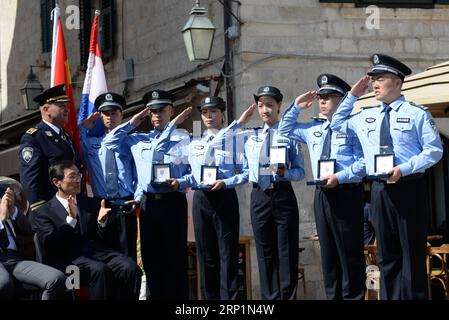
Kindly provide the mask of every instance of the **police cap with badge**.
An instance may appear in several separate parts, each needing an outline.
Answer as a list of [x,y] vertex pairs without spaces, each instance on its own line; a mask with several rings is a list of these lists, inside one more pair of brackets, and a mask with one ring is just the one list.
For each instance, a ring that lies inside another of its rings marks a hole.
[[271,86],[263,86],[258,88],[257,93],[253,95],[256,103],[258,102],[261,97],[265,96],[269,96],[274,98],[277,102],[281,102],[283,98],[283,96],[278,88]]
[[100,112],[108,111],[114,109],[118,109],[122,112],[126,105],[126,102],[125,98],[121,95],[112,92],[108,92],[98,96],[95,101],[94,104],[97,110]]
[[317,95],[323,95],[327,94],[336,93],[340,94],[343,96],[351,89],[350,85],[340,78],[332,74],[322,74],[317,77],[317,83],[320,89],[317,91]]
[[142,98],[145,105],[147,107],[150,109],[159,109],[164,107],[167,105],[173,105],[175,99],[174,95],[166,91],[160,90],[152,90],[154,91],[147,92]]
[[60,84],[62,85],[55,86],[46,90],[39,95],[32,99],[40,105],[38,106],[42,106],[49,103],[63,103],[70,102],[70,100],[66,93],[66,88],[65,84]]
[[226,103],[221,97],[217,97],[213,96],[215,97],[206,97],[201,100],[201,102],[200,106],[197,107],[199,111],[210,108],[218,108],[223,111],[226,109]]
[[371,58],[373,65],[372,70],[366,74],[372,76],[385,73],[390,73],[395,75],[404,80],[404,78],[412,73],[411,69],[407,66],[393,57],[383,54],[374,54]]

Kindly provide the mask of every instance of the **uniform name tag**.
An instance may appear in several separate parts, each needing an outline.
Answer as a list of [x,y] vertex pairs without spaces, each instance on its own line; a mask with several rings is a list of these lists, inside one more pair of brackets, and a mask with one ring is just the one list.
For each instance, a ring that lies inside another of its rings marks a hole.
[[337,134],[336,138],[339,139],[343,139],[347,138],[347,135],[343,134]]
[[397,118],[397,123],[408,123],[410,122],[410,118]]

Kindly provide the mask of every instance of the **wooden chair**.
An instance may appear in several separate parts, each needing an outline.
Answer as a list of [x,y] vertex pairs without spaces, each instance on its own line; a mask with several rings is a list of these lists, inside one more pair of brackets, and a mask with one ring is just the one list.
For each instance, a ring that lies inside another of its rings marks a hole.
[[432,283],[437,282],[442,288],[444,292],[445,299],[449,299],[449,283],[448,266],[449,244],[444,244],[439,247],[432,247],[428,244],[427,253],[427,263],[428,285],[428,289],[429,299],[432,299]]

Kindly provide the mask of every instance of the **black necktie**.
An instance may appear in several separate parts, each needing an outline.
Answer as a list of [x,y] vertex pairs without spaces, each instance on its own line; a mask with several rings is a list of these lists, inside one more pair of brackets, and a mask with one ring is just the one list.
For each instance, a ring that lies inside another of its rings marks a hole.
[[268,158],[269,160],[270,158],[270,152],[272,141],[272,129],[270,128],[266,131],[268,131],[266,139],[266,154]]
[[390,118],[389,114],[391,110],[391,106],[386,106],[385,110],[384,111],[384,117],[381,124],[380,133],[380,144],[379,146],[380,150],[380,154],[391,153],[393,153],[393,144],[390,129]]
[[7,249],[9,245],[9,241],[8,236],[6,230],[6,221],[3,222],[4,228],[0,230],[0,248],[3,250],[7,250]]
[[330,127],[329,127],[322,147],[321,159],[329,159],[331,154],[331,145],[332,131]]

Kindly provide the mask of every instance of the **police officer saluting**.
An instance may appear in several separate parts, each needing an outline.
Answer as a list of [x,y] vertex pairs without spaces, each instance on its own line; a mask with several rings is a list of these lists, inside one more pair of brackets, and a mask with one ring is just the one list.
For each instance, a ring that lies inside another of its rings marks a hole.
[[[117,127],[104,137],[104,142],[106,147],[120,154],[131,153],[134,159],[138,180],[138,184],[135,196],[136,201],[140,201],[140,213],[141,251],[144,268],[149,284],[151,299],[187,299],[188,290],[187,285],[187,201],[185,195],[186,184],[180,184],[177,180],[189,172],[190,168],[188,164],[187,157],[183,158],[183,151],[186,146],[179,142],[190,141],[189,135],[176,131],[170,134],[170,145],[165,153],[160,151],[158,143],[174,112],[173,107],[174,97],[171,93],[160,90],[156,90],[146,93],[143,97],[143,102],[147,108],[134,116],[127,122]],[[143,122],[148,115],[155,130],[148,132],[131,132]],[[187,116],[192,111],[188,108],[180,114]]]
[[[353,299],[364,299],[365,279],[365,261],[363,253],[363,188],[361,181],[365,174],[365,170],[361,145],[354,132],[350,129],[344,134],[339,134],[330,130],[330,121],[341,99],[351,87],[343,80],[333,74],[323,74],[317,77],[318,92],[311,91],[299,96],[284,114],[279,126],[279,132],[284,135],[308,145],[314,179],[311,184],[316,186],[314,205],[316,225],[320,243],[324,281],[326,295],[328,300]],[[323,117],[309,122],[297,123],[297,119],[301,111],[311,106],[316,96],[318,97],[320,111]]]
[[[95,101],[95,106],[98,111],[92,114],[85,120],[80,128],[81,142],[87,161],[92,189],[94,195],[99,205],[102,199],[107,199],[106,206],[113,209],[107,220],[109,234],[107,238],[111,247],[115,250],[128,255],[137,260],[136,244],[137,234],[137,221],[134,212],[137,207],[134,201],[135,186],[137,182],[132,155],[128,152],[117,153],[105,147],[104,137],[120,124],[123,118],[122,110],[126,105],[125,97],[112,92],[108,92],[98,96]],[[99,116],[105,128],[105,134],[100,137],[89,136],[89,129],[93,128]]]
[[242,124],[247,123],[256,109],[264,124],[262,128],[249,129],[237,134],[237,146],[242,140],[246,140],[244,151],[249,167],[249,181],[253,183],[253,188],[251,194],[251,220],[254,233],[258,260],[262,299],[271,300],[279,300],[296,299],[296,292],[298,280],[298,244],[299,216],[296,197],[290,181],[300,180],[304,177],[303,160],[298,143],[278,134],[278,119],[283,97],[278,88],[271,86],[264,86],[259,88],[254,96],[256,103],[252,105],[242,114],[240,118],[221,132],[225,133],[240,129]]
[[[401,94],[401,89],[405,76],[410,75],[411,71],[405,64],[389,56],[375,53],[372,57],[373,69],[354,85],[343,101],[334,115],[331,125],[332,130],[345,132],[349,118],[363,148],[368,178],[373,180],[371,198],[372,213],[378,248],[377,252],[381,276],[381,299],[427,299],[426,249],[427,224],[429,217],[426,180],[424,174],[425,170],[437,163],[442,158],[442,147],[439,135],[432,117],[425,107],[407,101]],[[353,104],[366,90],[370,77],[375,97],[381,105],[363,108],[358,114],[350,116]]]
[[64,132],[63,128],[68,121],[68,103],[70,100],[66,94],[65,85],[58,85],[47,90],[33,99],[38,102],[40,107],[42,121],[38,123],[36,127],[28,129],[21,139],[19,153],[19,157],[20,165],[19,169],[21,181],[32,210],[36,209],[54,196],[54,190],[48,176],[48,168],[54,163],[59,160],[74,160],[80,170],[81,166],[79,156],[69,135]]
[[[189,161],[192,172],[179,180],[187,180],[188,185],[196,189],[193,198],[193,218],[195,229],[195,236],[200,268],[201,289],[203,299],[224,300],[237,300],[238,288],[238,275],[239,211],[238,199],[234,187],[248,181],[247,163],[242,153],[237,154],[234,150],[235,142],[232,136],[228,138],[220,138],[219,130],[222,129],[225,118],[226,103],[219,97],[205,97],[198,108],[201,113],[201,117],[206,129],[201,137],[195,137],[188,147]],[[178,117],[165,129],[172,131],[179,124]]]

